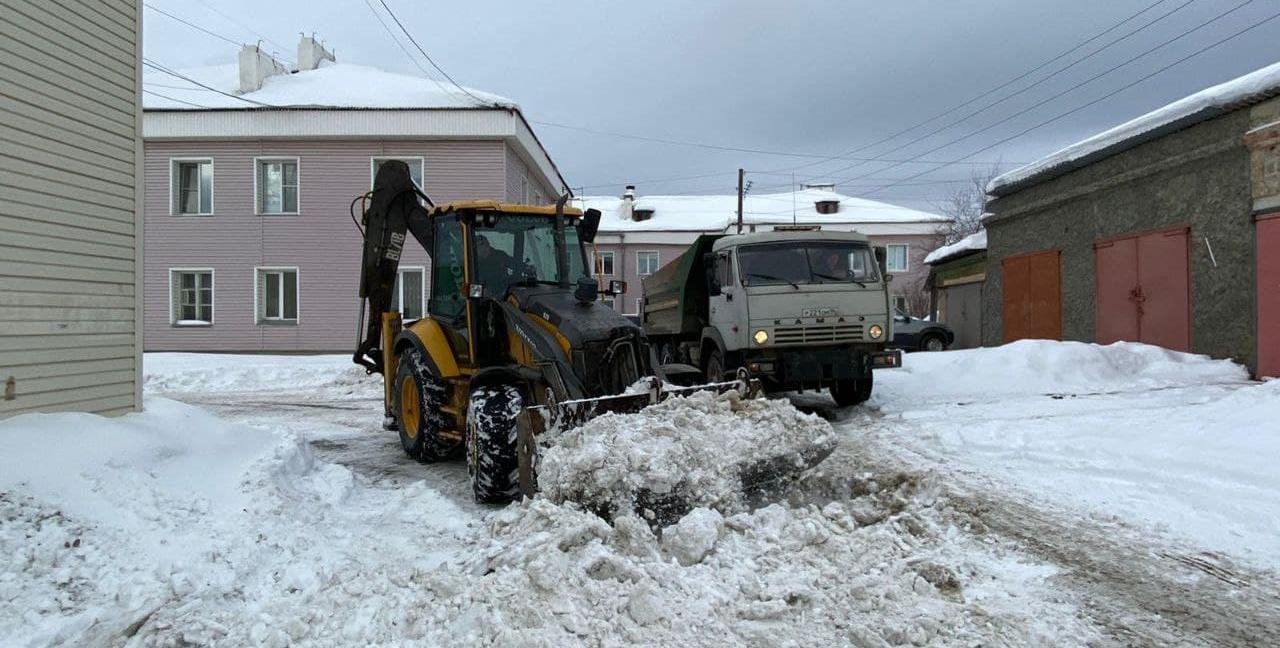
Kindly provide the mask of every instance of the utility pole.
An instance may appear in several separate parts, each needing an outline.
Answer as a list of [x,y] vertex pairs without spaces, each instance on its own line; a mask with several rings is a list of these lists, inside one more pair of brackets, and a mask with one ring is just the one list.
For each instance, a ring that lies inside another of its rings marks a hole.
[[744,169],[740,168],[738,170],[737,197],[737,234],[743,233],[743,213],[744,191],[744,177],[745,173]]

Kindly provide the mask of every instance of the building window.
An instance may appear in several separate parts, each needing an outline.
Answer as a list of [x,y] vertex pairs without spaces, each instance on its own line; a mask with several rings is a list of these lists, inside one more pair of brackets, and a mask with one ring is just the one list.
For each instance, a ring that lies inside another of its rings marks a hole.
[[420,157],[376,157],[371,159],[371,167],[370,186],[372,187],[378,171],[385,162],[393,160],[404,162],[409,168],[410,176],[413,183],[417,186],[420,191],[423,187],[424,169],[424,158]]
[[392,309],[400,312],[405,320],[421,319],[424,312],[424,301],[425,267],[407,267],[400,269],[393,292]]
[[632,311],[624,314],[628,315],[639,315],[642,310],[642,298],[634,298],[633,303],[634,307]]
[[213,324],[213,269],[170,269],[171,302],[171,324],[178,326],[208,326]]
[[211,215],[213,211],[213,159],[201,159],[199,160],[173,160],[171,164],[171,194],[172,198],[171,213],[178,215]]
[[595,257],[595,274],[598,276],[615,276],[615,253],[612,251],[598,251]]
[[296,323],[298,319],[298,268],[258,268],[256,292],[258,323]]
[[297,214],[299,210],[299,192],[298,159],[257,159],[257,172],[256,181],[258,214]]
[[637,259],[637,274],[640,276],[645,276],[653,274],[659,269],[659,251],[639,251],[636,253]]
[[529,204],[530,200],[530,191],[529,182],[527,176],[522,176],[520,186],[521,187],[520,194],[520,200],[522,204]]
[[907,314],[907,298],[902,295],[893,295],[893,302],[895,313],[903,314]]
[[904,244],[891,244],[886,246],[886,270],[889,272],[904,272],[908,270],[908,246]]
[[615,297],[611,295],[607,295],[602,297],[602,303],[611,310],[615,310]]

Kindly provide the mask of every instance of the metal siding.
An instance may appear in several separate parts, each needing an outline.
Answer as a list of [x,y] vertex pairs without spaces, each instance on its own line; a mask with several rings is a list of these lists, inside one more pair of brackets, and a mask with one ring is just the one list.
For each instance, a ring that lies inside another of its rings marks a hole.
[[0,417],[31,411],[87,411],[116,414],[139,407],[137,280],[137,206],[140,196],[136,172],[140,116],[137,98],[140,6],[131,0],[120,3],[132,18],[122,23],[120,13],[108,17],[95,2],[60,0],[58,10],[30,3],[0,0],[0,87],[6,88],[0,103],[0,234],[0,380],[15,379],[15,400],[0,400]]
[[1133,292],[1138,284],[1137,240],[1129,238],[1097,244],[1095,251],[1095,277],[1097,294],[1095,308],[1095,336],[1098,343],[1108,344],[1118,341],[1137,341],[1140,334],[1136,300]]
[[[371,157],[424,157],[424,189],[436,203],[477,198],[502,199],[505,191],[503,142],[499,141],[394,141],[256,141],[146,142],[145,171],[146,279],[144,318],[147,350],[193,351],[346,351],[354,347],[358,309],[357,289],[362,242],[347,210],[353,198],[369,190]],[[299,215],[254,215],[254,157],[285,156],[299,158]],[[206,327],[175,327],[170,325],[169,268],[214,268],[214,325]],[[254,267],[295,265],[298,269],[299,315],[297,325],[260,325],[255,322]],[[170,216],[169,160],[181,156],[214,159],[213,216]],[[426,252],[409,236],[401,266],[430,266]]]
[[1003,338],[1005,343],[1023,339],[1061,339],[1061,307],[1060,256],[1058,251],[1053,250],[1002,259],[1003,291]]
[[1259,376],[1280,377],[1280,216],[1273,216],[1257,221],[1257,256],[1258,348],[1259,359],[1257,372]]
[[1184,352],[1190,352],[1190,298],[1187,229],[1149,234],[1138,238],[1138,285],[1140,290],[1139,315],[1140,341],[1146,343]]

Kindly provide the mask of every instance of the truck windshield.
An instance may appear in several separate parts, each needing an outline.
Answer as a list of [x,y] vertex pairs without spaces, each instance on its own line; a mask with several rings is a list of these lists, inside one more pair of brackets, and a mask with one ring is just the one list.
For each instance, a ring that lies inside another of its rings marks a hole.
[[[557,268],[553,218],[535,215],[516,215],[508,214],[498,218],[493,226],[475,228],[475,241],[477,256],[477,277],[492,295],[503,295],[509,285],[524,282],[557,284],[560,280]],[[566,225],[565,235],[570,281],[586,274],[583,252],[576,227]]]
[[879,281],[879,275],[872,251],[865,243],[849,241],[789,241],[742,246],[738,251],[740,271],[743,285],[750,286],[789,284],[867,283]]

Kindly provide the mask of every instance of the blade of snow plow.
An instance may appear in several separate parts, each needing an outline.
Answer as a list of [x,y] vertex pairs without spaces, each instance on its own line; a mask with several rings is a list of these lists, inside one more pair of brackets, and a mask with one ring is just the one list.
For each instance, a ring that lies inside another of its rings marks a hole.
[[582,425],[593,418],[609,413],[630,414],[639,412],[648,406],[674,396],[684,396],[701,391],[713,391],[717,393],[736,391],[744,398],[756,398],[763,392],[759,379],[750,379],[743,372],[735,380],[691,386],[670,386],[655,377],[648,378],[648,388],[618,395],[568,401],[525,408],[519,416],[517,449],[519,462],[519,484],[524,495],[533,496],[537,491],[534,461],[536,454],[536,437],[544,432],[571,429]]

